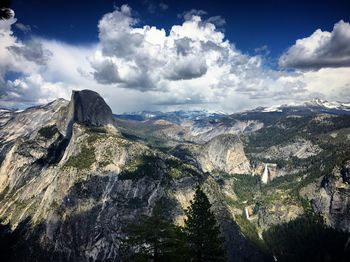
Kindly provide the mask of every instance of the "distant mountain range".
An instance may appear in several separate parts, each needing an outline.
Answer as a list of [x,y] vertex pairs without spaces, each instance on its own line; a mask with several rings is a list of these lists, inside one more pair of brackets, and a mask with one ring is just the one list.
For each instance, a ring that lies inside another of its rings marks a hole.
[[296,103],[292,103],[283,105],[268,107],[261,107],[251,111],[270,112],[295,112],[306,111],[330,113],[339,113],[350,114],[350,102],[343,103],[341,102],[328,102],[330,101],[315,98],[315,99],[309,101]]
[[[309,101],[298,102],[268,107],[260,107],[242,112],[241,113],[260,112],[270,113],[273,112],[285,113],[302,112],[334,113],[335,114],[350,114],[350,102],[338,102],[334,101],[330,102],[329,101],[316,98]],[[169,112],[153,111],[143,111],[118,114],[114,115],[120,119],[125,119],[138,121],[153,120],[167,120],[178,124],[186,120],[194,120],[207,119],[216,120],[231,114],[223,112],[218,111],[196,110],[190,111],[173,111]],[[233,114],[240,114],[239,112]]]

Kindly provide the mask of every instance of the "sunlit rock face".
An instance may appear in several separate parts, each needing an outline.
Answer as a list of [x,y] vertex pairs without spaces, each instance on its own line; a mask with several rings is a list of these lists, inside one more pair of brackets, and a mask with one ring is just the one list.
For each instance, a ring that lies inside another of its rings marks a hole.
[[[169,154],[158,150],[141,141],[125,138],[114,124],[112,113],[109,107],[97,93],[87,90],[73,92],[71,101],[57,100],[47,105],[28,109],[22,112],[10,113],[4,112],[4,123],[0,132],[0,219],[8,224],[14,229],[23,226],[23,241],[29,246],[17,253],[18,261],[27,261],[31,259],[45,261],[120,261],[119,244],[123,235],[122,228],[131,222],[138,220],[141,215],[150,215],[155,205],[162,205],[162,210],[167,217],[178,224],[182,224],[185,216],[184,209],[188,207],[195,186],[201,184],[205,186],[225,239],[229,261],[246,261],[249,256],[259,262],[260,252],[241,233],[234,219],[229,213],[217,183],[206,174],[197,166],[191,163],[178,165],[180,160]],[[209,147],[211,159],[215,152],[223,155],[225,165],[235,158],[233,143],[228,143],[226,149],[225,145]],[[213,160],[218,166],[221,160]]]
[[1,114],[0,111],[0,121],[1,125],[0,132],[0,137],[3,142],[9,142],[14,140],[20,137],[26,136],[30,137],[35,136],[39,129],[43,127],[43,126],[54,125],[57,123],[57,118],[62,110],[68,107],[69,101],[62,99],[57,99],[50,103],[43,105],[31,107],[23,111],[13,111],[7,110]]
[[[178,225],[184,225],[185,210],[190,204],[196,186],[200,185],[208,196],[224,237],[228,261],[262,261],[261,252],[253,243],[251,237],[257,237],[272,226],[293,220],[305,212],[297,193],[311,201],[313,209],[323,215],[332,227],[349,230],[349,203],[350,163],[335,168],[334,154],[342,153],[336,163],[343,163],[344,157],[348,158],[350,116],[318,117],[318,122],[313,121],[318,114],[293,116],[266,113],[237,114],[233,117],[226,118],[204,115],[198,120],[192,115],[190,120],[196,123],[196,135],[207,134],[200,139],[194,139],[190,131],[182,133],[183,127],[180,120],[175,124],[170,121],[175,115],[168,113],[165,119],[141,121],[114,120],[111,110],[100,95],[90,90],[73,91],[71,102],[60,98],[46,105],[29,108],[22,112],[0,109],[0,219],[15,229],[24,226],[22,239],[29,244],[29,248],[17,253],[23,258],[34,256],[36,260],[49,261],[120,261],[119,245],[121,237],[125,237],[122,228],[144,215],[150,215],[156,205],[161,205],[164,215]],[[265,169],[268,176],[261,182],[260,177]],[[304,187],[299,193],[299,182]],[[184,118],[180,113],[175,119]],[[14,261],[28,261],[25,259],[18,259]],[[243,216],[248,213],[247,221]],[[254,229],[255,235],[249,235]]]
[[244,152],[244,148],[242,143],[238,136],[228,134],[230,135],[221,135],[214,138],[204,145],[200,150],[199,162],[202,168],[205,172],[218,171],[222,171],[231,174],[248,174],[250,171],[250,164]]

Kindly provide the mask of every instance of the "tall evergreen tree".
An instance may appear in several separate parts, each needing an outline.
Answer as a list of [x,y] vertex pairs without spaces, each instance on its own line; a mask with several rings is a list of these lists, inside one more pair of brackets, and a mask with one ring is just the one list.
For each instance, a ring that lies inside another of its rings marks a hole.
[[152,261],[156,262],[161,261],[187,261],[187,248],[185,244],[185,238],[181,229],[162,217],[159,209],[155,209],[151,216],[142,216],[137,223],[131,223],[125,228],[124,232],[128,237],[122,241],[121,250],[123,254],[123,261]]
[[220,236],[220,231],[213,213],[210,209],[211,205],[205,193],[197,186],[194,198],[190,203],[191,203],[190,207],[186,211],[187,218],[185,221],[185,232],[187,236],[187,240],[191,251],[191,261],[195,261],[199,262],[204,261],[225,261],[225,254],[223,248],[223,240]]

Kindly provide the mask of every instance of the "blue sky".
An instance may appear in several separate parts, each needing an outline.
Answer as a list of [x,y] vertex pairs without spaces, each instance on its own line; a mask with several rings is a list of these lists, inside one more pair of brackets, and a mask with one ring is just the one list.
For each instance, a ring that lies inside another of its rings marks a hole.
[[14,0],[12,7],[16,16],[9,21],[0,21],[0,76],[0,106],[21,107],[46,102],[59,97],[69,98],[71,90],[85,88],[94,89],[102,94],[115,112],[142,110],[206,109],[233,112],[250,108],[318,97],[330,100],[350,100],[350,1],[168,1],[142,0],[126,1],[92,0],[66,1]]
[[[50,38],[54,38],[71,43],[88,43],[98,41],[98,32],[97,23],[105,13],[112,11],[114,7],[128,4],[134,10],[135,14],[140,20],[140,25],[148,24],[169,30],[171,26],[182,22],[178,15],[192,9],[203,10],[207,12],[207,17],[214,16],[221,16],[227,23],[220,28],[225,30],[225,36],[244,52],[253,53],[255,49],[266,45],[273,57],[277,57],[297,39],[308,36],[317,28],[330,31],[335,23],[342,19],[350,22],[350,1],[345,0],[325,1],[303,1],[299,0],[289,1],[240,0],[236,1],[171,1],[167,0],[157,1],[145,1],[141,0],[127,1],[92,0],[63,0],[59,1],[19,0],[12,3],[19,22],[32,26],[33,33]],[[166,9],[159,8],[159,4],[164,4]]]

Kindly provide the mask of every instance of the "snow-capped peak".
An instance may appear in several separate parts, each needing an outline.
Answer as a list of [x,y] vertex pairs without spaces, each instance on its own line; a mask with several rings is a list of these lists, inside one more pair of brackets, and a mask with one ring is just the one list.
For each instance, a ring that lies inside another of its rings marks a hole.
[[329,101],[317,98],[315,98],[310,101],[306,102],[304,102],[305,106],[313,106],[325,108],[330,109],[341,110],[350,111],[350,103],[345,103],[334,101]]
[[317,109],[324,110],[329,110],[346,111],[350,112],[350,102],[349,102],[327,101],[327,100],[316,98],[313,99],[308,101],[298,102],[294,102],[287,104],[279,105],[268,107],[262,107],[255,109],[256,111],[265,112],[282,112],[284,108],[285,109],[297,109],[308,108],[311,110]]

